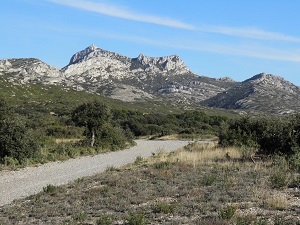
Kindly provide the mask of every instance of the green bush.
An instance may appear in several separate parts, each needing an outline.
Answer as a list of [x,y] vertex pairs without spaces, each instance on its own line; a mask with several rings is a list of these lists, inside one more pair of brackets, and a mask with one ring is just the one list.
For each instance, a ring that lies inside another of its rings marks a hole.
[[37,143],[28,131],[25,125],[18,121],[10,120],[0,121],[0,158],[9,157],[16,159],[21,163],[28,158],[33,158],[37,156],[39,148]]
[[96,225],[111,225],[113,224],[112,219],[109,215],[105,214],[100,215],[100,218],[96,221]]
[[258,118],[244,117],[222,124],[219,136],[219,144],[224,147],[231,146],[245,146],[259,150],[259,153],[269,155],[275,155],[277,154],[289,157],[296,157],[292,161],[294,167],[299,168],[299,159],[298,154],[300,147],[300,115],[295,115],[287,120],[283,120],[279,117],[268,118],[264,117]]
[[1,163],[5,165],[4,166],[15,168],[19,163],[20,162],[16,159],[11,157],[4,156],[6,157],[2,158]]
[[144,159],[142,158],[144,157],[138,156],[137,156],[134,163],[137,164],[137,165],[142,163]]
[[286,171],[274,171],[272,175],[270,177],[271,187],[275,189],[282,189],[288,186],[289,182],[289,173],[288,175]]
[[217,179],[217,175],[213,174],[207,174],[209,175],[204,175],[202,179],[201,180],[201,184],[205,185],[206,186],[211,186]]
[[154,168],[160,170],[164,170],[172,168],[171,167],[171,162],[166,161],[164,162],[158,162],[154,164]]
[[235,213],[237,209],[236,207],[232,206],[228,205],[230,206],[223,207],[223,208],[219,210],[218,215],[220,219],[229,220],[231,220],[235,214]]
[[296,174],[295,174],[291,180],[288,186],[288,187],[293,188],[300,188],[300,175]]
[[57,190],[57,186],[55,186],[51,184],[47,185],[47,186],[43,188],[43,192],[48,193],[55,193]]
[[298,147],[293,149],[294,153],[289,159],[289,163],[291,167],[291,169],[296,170],[294,171],[300,172],[300,148]]
[[79,212],[81,213],[77,213],[72,216],[72,219],[76,221],[81,223],[85,221],[88,217],[86,212]]
[[144,214],[142,213],[138,213],[140,214],[129,214],[131,215],[127,218],[127,222],[124,224],[129,225],[143,225],[147,224],[147,219],[146,219]]
[[176,208],[176,205],[175,204],[160,203],[156,205],[155,204],[153,211],[155,213],[161,213],[165,214],[174,213]]

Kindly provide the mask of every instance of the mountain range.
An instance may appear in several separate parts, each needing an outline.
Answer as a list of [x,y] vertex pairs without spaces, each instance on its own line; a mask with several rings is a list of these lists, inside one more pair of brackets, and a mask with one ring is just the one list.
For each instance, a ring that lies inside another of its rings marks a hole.
[[280,114],[288,114],[299,111],[300,107],[300,102],[298,97],[300,94],[300,87],[293,84],[278,76],[264,73],[258,74],[242,82],[237,82],[228,77],[216,79],[198,75],[190,71],[183,61],[176,55],[161,57],[149,57],[141,54],[136,58],[127,57],[117,53],[104,50],[93,45],[85,49],[74,54],[71,58],[69,64],[60,69],[51,66],[38,59],[32,58],[6,59],[0,60],[0,75],[12,83],[21,85],[32,84],[54,85],[66,87],[71,87],[77,90],[84,90],[128,102],[141,101],[168,101],[175,105],[177,103],[184,104],[188,106],[199,106],[236,110],[239,112],[262,112]]

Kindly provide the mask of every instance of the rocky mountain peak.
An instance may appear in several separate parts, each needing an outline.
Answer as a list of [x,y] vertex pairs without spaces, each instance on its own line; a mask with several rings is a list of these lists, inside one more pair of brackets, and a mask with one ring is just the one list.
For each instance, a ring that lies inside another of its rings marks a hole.
[[294,92],[299,90],[300,88],[297,86],[281,77],[275,75],[263,73],[260,73],[247,80],[246,80],[242,83],[252,83],[253,85],[257,85],[272,88],[270,89],[275,89],[273,88],[284,90],[290,92]]
[[274,80],[274,78],[279,79],[277,78],[281,78],[274,75],[265,73],[260,73],[256,75],[255,75],[252,77],[244,81],[245,82],[253,82],[258,83],[262,81]]
[[69,65],[77,63],[83,60],[91,53],[95,51],[100,50],[100,48],[99,48],[92,44],[93,45],[91,45],[83,50],[78,52],[72,56],[70,60]]
[[140,54],[136,59],[136,61],[140,63],[143,67],[148,68],[152,68],[157,67],[161,70],[163,71],[163,70],[167,71],[174,70],[187,72],[191,72],[190,71],[186,66],[179,56],[175,55],[160,57],[153,57],[145,56],[144,54]]

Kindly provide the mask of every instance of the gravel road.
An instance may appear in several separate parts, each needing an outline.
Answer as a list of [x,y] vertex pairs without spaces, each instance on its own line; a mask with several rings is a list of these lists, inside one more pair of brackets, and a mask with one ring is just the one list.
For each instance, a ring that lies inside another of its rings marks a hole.
[[53,162],[42,165],[38,167],[30,167],[17,171],[3,172],[5,171],[0,172],[0,206],[1,206],[11,203],[13,200],[18,199],[35,194],[43,190],[44,187],[50,184],[55,185],[63,185],[82,177],[89,176],[105,171],[106,168],[110,166],[118,167],[124,165],[134,162],[137,156],[148,157],[157,152],[161,151],[170,152],[180,148],[188,144],[189,141],[172,140],[168,141],[136,140],[137,145],[131,148],[120,151],[107,153],[93,156],[82,157],[61,162]]

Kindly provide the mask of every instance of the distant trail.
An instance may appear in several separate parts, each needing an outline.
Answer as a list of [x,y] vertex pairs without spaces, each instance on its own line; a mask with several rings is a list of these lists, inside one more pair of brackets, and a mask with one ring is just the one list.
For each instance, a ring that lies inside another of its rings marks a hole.
[[44,187],[50,184],[55,185],[63,185],[82,177],[95,175],[96,174],[105,171],[107,167],[111,166],[118,167],[134,162],[137,156],[148,157],[160,151],[169,152],[176,150],[190,143],[190,141],[171,140],[169,141],[137,140],[137,145],[129,149],[92,156],[82,157],[61,162],[53,162],[42,165],[38,167],[31,167],[25,168],[19,171],[0,172],[0,206],[1,206],[11,203],[13,200],[18,199],[32,195],[42,191]]

